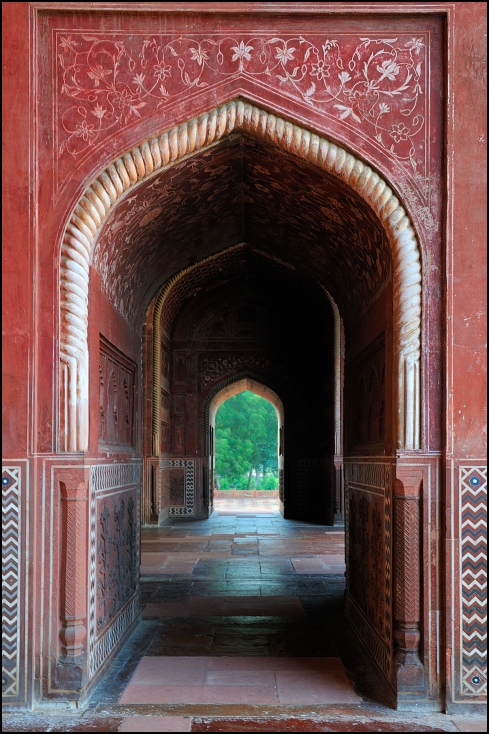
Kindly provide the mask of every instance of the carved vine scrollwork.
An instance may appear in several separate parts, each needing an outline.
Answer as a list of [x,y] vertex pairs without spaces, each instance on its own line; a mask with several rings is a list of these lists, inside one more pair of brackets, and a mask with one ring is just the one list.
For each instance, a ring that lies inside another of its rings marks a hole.
[[124,128],[199,89],[214,85],[225,78],[243,74],[279,91],[280,95],[299,99],[315,110],[326,112],[360,130],[396,159],[407,163],[412,172],[422,171],[425,127],[425,88],[426,38],[400,34],[392,38],[359,37],[353,34],[338,34],[334,39],[314,35],[241,37],[200,35],[171,38],[136,34],[112,36],[106,33],[63,32],[58,34],[57,47],[60,115],[58,155],[76,158],[91,150],[107,135]]

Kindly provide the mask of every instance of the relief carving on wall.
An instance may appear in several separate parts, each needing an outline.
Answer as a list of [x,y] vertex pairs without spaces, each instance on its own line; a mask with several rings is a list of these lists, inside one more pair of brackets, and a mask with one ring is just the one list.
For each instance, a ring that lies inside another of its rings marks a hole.
[[385,571],[383,525],[383,497],[361,493],[350,495],[349,502],[349,554],[351,571],[349,575],[350,585],[350,592],[364,612],[367,618],[384,639],[386,634],[385,625],[386,612],[385,605]]
[[99,537],[97,551],[98,572],[97,577],[97,634],[114,618],[133,594],[137,584],[137,577],[139,572],[137,548],[137,522],[134,499],[130,495],[129,498],[119,497],[114,504],[104,501],[103,508],[99,516]]
[[168,453],[170,450],[170,428],[169,424],[165,422],[161,422],[160,431],[161,440],[160,449],[162,454]]
[[57,153],[62,178],[70,166],[64,159],[83,158],[112,135],[188,96],[237,76],[253,80],[359,131],[396,160],[402,162],[421,181],[425,174],[427,97],[427,35],[397,34],[389,39],[377,33],[371,37],[338,32],[333,39],[311,34],[279,36],[275,34],[240,37],[221,34],[168,37],[124,32],[56,30],[55,34],[56,96],[58,102]]
[[237,370],[246,369],[259,371],[266,370],[268,374],[273,374],[279,377],[282,381],[287,382],[287,373],[284,365],[275,360],[260,356],[246,355],[240,355],[236,356],[216,357],[201,357],[200,373],[202,385],[206,387],[213,381],[225,374]]
[[161,347],[161,372],[162,380],[169,381],[170,371],[170,355],[169,350],[162,342]]
[[169,480],[170,486],[170,504],[173,506],[185,506],[185,467],[175,467],[169,469],[170,476]]
[[100,403],[99,416],[99,443],[103,445],[134,447],[134,398],[136,365],[105,339],[101,337],[100,341],[99,370]]
[[346,538],[348,563],[347,568],[348,583],[347,614],[361,634],[371,655],[388,680],[392,674],[391,638],[392,634],[392,469],[391,463],[376,461],[371,462],[346,460],[344,464],[345,478],[345,502],[348,518]]
[[350,423],[350,432],[349,441],[350,447],[377,445],[383,444],[385,435],[385,350],[384,335],[374,341],[355,361],[348,370],[350,387],[351,401],[349,413]]

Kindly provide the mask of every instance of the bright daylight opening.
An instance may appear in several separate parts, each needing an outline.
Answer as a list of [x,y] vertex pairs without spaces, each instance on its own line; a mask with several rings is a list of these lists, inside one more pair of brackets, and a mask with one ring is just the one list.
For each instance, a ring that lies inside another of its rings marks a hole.
[[214,510],[240,512],[270,512],[279,510],[278,415],[277,410],[268,400],[249,390],[245,390],[225,400],[217,410],[215,421],[215,455],[213,496],[214,494]]

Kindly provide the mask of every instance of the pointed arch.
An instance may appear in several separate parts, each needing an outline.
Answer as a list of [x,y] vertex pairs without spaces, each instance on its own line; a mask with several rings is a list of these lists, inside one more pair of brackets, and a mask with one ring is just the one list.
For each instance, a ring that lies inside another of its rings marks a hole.
[[99,233],[108,216],[126,192],[151,176],[214,144],[234,131],[247,132],[306,160],[345,182],[367,202],[383,225],[391,246],[393,263],[394,321],[394,355],[396,395],[394,401],[397,413],[395,421],[398,448],[415,449],[420,448],[420,348],[421,326],[421,270],[420,253],[413,226],[406,212],[390,187],[373,169],[339,146],[326,139],[243,100],[237,99],[222,105],[137,146],[115,161],[102,171],[85,191],[74,209],[65,231],[61,251],[60,286],[60,420],[61,450],[82,451],[88,447],[88,303],[90,259]]

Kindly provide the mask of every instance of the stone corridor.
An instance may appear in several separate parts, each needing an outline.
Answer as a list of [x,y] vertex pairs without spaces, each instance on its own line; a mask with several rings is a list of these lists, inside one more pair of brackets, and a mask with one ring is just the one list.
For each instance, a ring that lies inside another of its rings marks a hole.
[[431,712],[402,714],[391,709],[343,616],[344,570],[344,529],[282,519],[271,499],[258,502],[250,498],[241,503],[238,513],[232,500],[219,500],[210,519],[196,522],[178,518],[163,526],[142,528],[142,619],[91,696],[86,709],[76,715],[74,711],[4,717],[5,731],[200,731],[204,732],[301,731],[485,731],[483,719],[457,719]]

